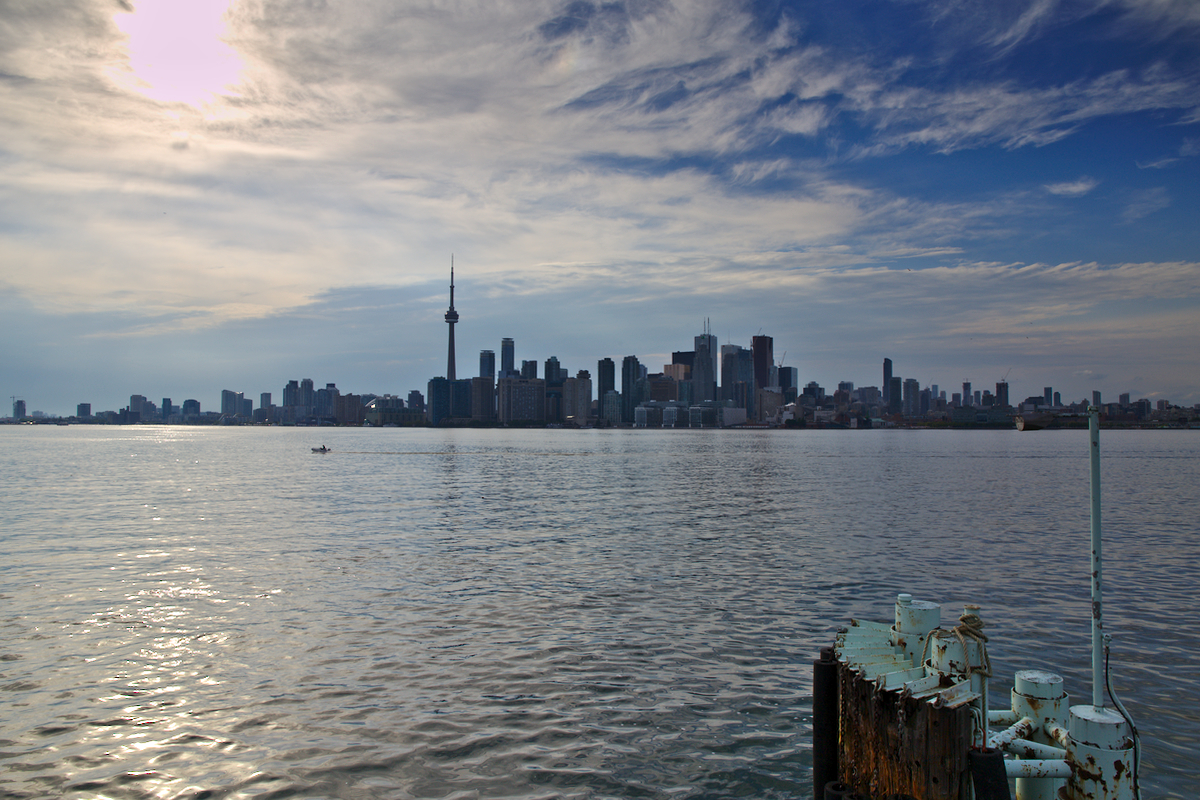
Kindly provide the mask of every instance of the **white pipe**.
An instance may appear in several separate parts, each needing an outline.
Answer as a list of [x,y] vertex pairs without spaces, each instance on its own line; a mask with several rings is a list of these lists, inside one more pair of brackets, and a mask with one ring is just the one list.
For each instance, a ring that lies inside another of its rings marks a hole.
[[1042,759],[1066,759],[1068,751],[1064,748],[1056,747],[1025,739],[1018,738],[1008,742],[1005,746],[1006,751],[1014,754],[1021,758]]
[[1104,684],[1102,594],[1101,572],[1102,558],[1100,468],[1099,439],[1099,409],[1093,405],[1089,410],[1091,523],[1091,569],[1092,625],[1092,706],[1098,710],[1104,707],[1103,690]]
[[1067,761],[1058,759],[1048,760],[1017,759],[1005,761],[1006,775],[1010,778],[1069,778],[1072,774],[1071,766]]
[[1005,730],[990,737],[988,747],[1004,749],[1011,741],[1028,736],[1036,729],[1036,724],[1030,717],[1024,717]]

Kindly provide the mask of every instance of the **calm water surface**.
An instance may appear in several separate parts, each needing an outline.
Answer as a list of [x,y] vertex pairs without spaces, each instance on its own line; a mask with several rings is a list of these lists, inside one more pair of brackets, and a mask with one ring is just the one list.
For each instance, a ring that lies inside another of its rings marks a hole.
[[[12,426],[0,429],[0,797],[672,798],[811,797],[810,661],[851,616],[887,620],[897,591],[942,603],[949,620],[969,601],[983,605],[996,675],[993,696],[1006,697],[1013,669],[1044,668],[1063,674],[1074,702],[1090,702],[1087,432],[986,432],[482,431]],[[1200,671],[1195,658],[1200,635],[1200,436],[1193,432],[1102,432],[1107,629],[1114,635],[1115,683],[1144,736],[1143,796],[1192,798],[1200,759]]]

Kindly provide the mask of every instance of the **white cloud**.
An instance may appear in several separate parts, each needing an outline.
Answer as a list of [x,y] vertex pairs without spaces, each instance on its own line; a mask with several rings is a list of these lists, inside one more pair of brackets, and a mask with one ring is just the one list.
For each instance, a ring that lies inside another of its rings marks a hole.
[[1050,184],[1046,184],[1044,187],[1048,193],[1060,196],[1075,197],[1086,195],[1096,188],[1100,184],[1097,179],[1085,176],[1073,181]]
[[1126,222],[1133,222],[1170,207],[1171,199],[1165,187],[1156,187],[1144,191],[1138,192],[1126,206],[1123,217]]

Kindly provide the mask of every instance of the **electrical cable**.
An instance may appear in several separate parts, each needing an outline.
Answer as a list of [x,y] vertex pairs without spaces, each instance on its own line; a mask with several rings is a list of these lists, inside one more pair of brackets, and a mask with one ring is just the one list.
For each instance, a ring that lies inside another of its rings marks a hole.
[[1132,772],[1134,795],[1137,800],[1141,800],[1139,775],[1141,754],[1139,735],[1131,717],[1115,694],[1112,686],[1109,665],[1110,646],[1113,636],[1104,633],[1105,681],[1106,688],[1109,697],[1118,711],[1130,727],[1133,741],[1133,759]]

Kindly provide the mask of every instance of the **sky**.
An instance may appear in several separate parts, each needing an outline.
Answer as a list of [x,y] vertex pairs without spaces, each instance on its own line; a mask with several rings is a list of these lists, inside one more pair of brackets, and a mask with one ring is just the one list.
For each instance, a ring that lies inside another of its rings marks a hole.
[[632,354],[656,372],[709,324],[722,345],[772,335],[776,359],[832,391],[840,380],[879,386],[885,356],[897,375],[954,391],[966,380],[985,390],[1006,378],[1014,401],[1052,387],[1068,401],[1120,395],[1200,404],[1200,4],[1192,0],[814,0],[810,2],[507,0],[0,0],[0,391],[50,415],[122,408],[134,393],[218,409],[221,389],[280,397],[286,382],[307,377],[345,392],[404,395],[445,373],[450,262],[454,261],[458,377],[477,375],[478,353],[514,337],[518,362],[556,357],[572,373]]

